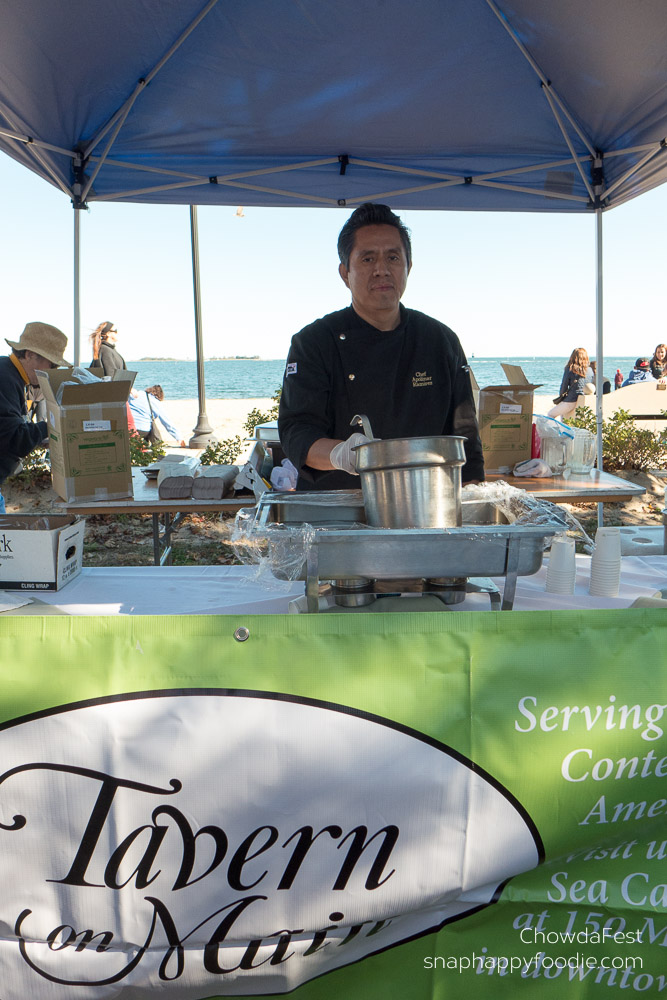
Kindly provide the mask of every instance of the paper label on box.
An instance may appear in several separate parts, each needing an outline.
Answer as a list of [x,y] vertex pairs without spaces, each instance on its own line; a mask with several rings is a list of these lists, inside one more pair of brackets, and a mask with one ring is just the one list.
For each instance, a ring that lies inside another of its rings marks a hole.
[[521,413],[522,409],[521,405],[501,403],[499,411],[501,413]]
[[106,431],[111,430],[111,420],[83,420],[83,431],[85,432]]
[[121,431],[111,432],[100,432],[97,436],[88,433],[76,434],[68,434],[69,475],[73,477],[105,475],[111,473],[123,472],[126,468],[125,449],[125,440]]

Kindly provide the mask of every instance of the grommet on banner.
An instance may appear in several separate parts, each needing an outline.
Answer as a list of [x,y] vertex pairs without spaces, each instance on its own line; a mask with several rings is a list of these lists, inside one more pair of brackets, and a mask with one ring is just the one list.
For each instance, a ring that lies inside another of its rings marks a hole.
[[249,630],[245,627],[241,626],[236,629],[234,633],[234,637],[237,641],[242,642],[246,641],[249,637]]

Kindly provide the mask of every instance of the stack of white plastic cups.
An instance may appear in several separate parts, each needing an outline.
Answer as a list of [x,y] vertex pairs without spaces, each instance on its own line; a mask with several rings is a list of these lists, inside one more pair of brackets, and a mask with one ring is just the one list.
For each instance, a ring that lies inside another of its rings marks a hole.
[[589,592],[593,596],[614,597],[618,595],[621,567],[621,550],[620,529],[616,527],[599,527],[596,534],[594,551],[591,560],[591,568]]
[[576,576],[575,551],[575,540],[563,534],[554,537],[551,545],[546,578],[546,591],[555,594],[573,594]]

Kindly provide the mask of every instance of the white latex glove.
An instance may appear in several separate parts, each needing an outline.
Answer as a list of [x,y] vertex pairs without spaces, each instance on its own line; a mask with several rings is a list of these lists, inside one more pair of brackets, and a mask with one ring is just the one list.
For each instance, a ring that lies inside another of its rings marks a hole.
[[298,478],[298,471],[292,463],[287,459],[282,459],[281,466],[272,468],[270,476],[270,481],[276,490],[286,490],[290,491],[296,489]]
[[354,475],[358,475],[356,468],[356,454],[351,450],[355,447],[369,442],[373,440],[362,433],[354,433],[346,440],[341,442],[334,446],[330,453],[330,461],[334,467],[343,471]]

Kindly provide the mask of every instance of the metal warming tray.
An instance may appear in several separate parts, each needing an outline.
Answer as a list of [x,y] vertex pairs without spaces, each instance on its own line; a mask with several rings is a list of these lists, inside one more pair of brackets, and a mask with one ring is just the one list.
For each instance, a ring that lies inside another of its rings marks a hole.
[[315,526],[328,526],[332,524],[353,522],[366,523],[366,518],[363,498],[361,490],[334,490],[330,491],[305,491],[277,493],[269,492],[263,494],[258,503],[257,523],[262,526],[273,521],[289,525],[299,525],[305,523]]
[[[320,579],[380,578],[385,579],[496,576],[504,576],[511,568],[519,575],[531,575],[541,569],[544,539],[562,531],[562,527],[527,526],[493,523],[464,523],[462,527],[445,529],[377,529],[361,527],[338,527],[316,530],[312,548],[317,550],[317,574]],[[306,579],[306,564],[299,579]]]
[[[298,579],[338,580],[371,579],[397,580],[409,578],[479,577],[531,575],[541,568],[545,540],[564,530],[562,523],[532,525],[511,524],[494,501],[462,501],[463,526],[440,529],[393,529],[371,528],[360,522],[363,509],[360,491],[337,491],[329,494],[304,493],[264,494],[258,505],[254,531],[259,535],[265,534],[271,546],[271,522],[279,520],[285,525],[306,522],[314,527],[314,538]],[[280,577],[280,566],[274,566],[274,574]]]

